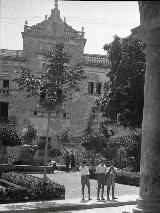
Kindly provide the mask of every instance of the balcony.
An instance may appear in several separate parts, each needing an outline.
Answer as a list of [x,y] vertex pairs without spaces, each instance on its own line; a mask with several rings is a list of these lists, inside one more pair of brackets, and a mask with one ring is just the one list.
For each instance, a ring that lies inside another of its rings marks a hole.
[[92,65],[104,66],[108,66],[108,60],[106,56],[106,55],[89,54],[83,54],[83,64]]
[[9,96],[11,92],[12,91],[8,88],[0,88],[0,95],[3,96]]
[[[61,112],[62,113],[58,112],[51,112],[51,118],[55,118],[66,119],[70,119],[71,115],[71,113]],[[47,112],[44,111],[39,109],[35,109],[37,110],[32,111],[32,115],[35,117],[40,117],[47,118],[48,116]]]
[[84,37],[84,35],[83,31],[71,31],[67,30],[64,32],[64,36],[67,38],[81,39],[85,38]]

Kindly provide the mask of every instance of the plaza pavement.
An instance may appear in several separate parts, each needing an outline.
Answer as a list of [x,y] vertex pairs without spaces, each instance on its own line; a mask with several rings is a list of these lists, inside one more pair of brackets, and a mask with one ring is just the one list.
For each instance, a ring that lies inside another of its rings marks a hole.
[[[97,201],[95,197],[90,201],[86,200],[84,201],[80,201],[82,200],[78,198],[74,199],[56,200],[50,201],[30,202],[22,203],[2,204],[0,206],[0,213],[19,213],[23,212],[24,213],[37,213],[50,212],[48,213],[55,212],[65,212],[67,213],[67,211],[72,212],[78,210],[81,212],[87,213],[88,212],[95,213],[94,209],[99,208],[98,212],[104,212],[102,208],[106,208],[104,209],[106,210],[112,207],[116,207],[109,210],[113,210],[107,213],[120,213],[124,210],[126,209],[127,210],[132,208],[127,206],[132,205],[136,205],[137,201],[136,200],[138,196],[136,195],[124,195],[118,197],[118,200],[104,201]],[[124,206],[123,210],[121,211],[120,212],[120,207],[122,210],[122,206]]]

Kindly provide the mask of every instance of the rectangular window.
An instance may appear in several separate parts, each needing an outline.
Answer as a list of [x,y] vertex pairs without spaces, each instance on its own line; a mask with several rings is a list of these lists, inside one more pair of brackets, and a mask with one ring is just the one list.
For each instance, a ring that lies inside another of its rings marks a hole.
[[37,115],[37,111],[34,111],[34,115]]
[[66,118],[67,116],[67,114],[65,113],[63,113],[63,118]]
[[3,80],[3,88],[9,88],[9,80]]
[[96,94],[101,94],[101,83],[96,83]]
[[88,92],[89,94],[93,94],[94,90],[94,83],[92,82],[88,82]]

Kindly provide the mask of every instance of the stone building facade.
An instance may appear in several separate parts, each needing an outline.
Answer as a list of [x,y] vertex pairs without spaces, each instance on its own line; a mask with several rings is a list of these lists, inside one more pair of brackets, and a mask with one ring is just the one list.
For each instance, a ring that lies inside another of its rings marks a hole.
[[[73,144],[79,144],[82,132],[85,127],[88,120],[89,114],[94,102],[103,92],[103,84],[107,81],[105,73],[107,70],[108,63],[106,55],[89,54],[85,54],[84,51],[86,40],[84,36],[84,29],[77,31],[67,24],[65,19],[61,19],[57,1],[55,1],[55,7],[51,11],[50,17],[45,16],[45,20],[32,26],[28,26],[27,20],[24,26],[24,32],[22,32],[23,44],[23,50],[13,50],[1,49],[0,54],[0,122],[7,122],[7,124],[15,127],[18,133],[22,133],[29,123],[33,124],[37,130],[41,140],[45,140],[47,121],[46,113],[36,105],[36,101],[33,99],[26,99],[22,92],[18,92],[15,78],[17,77],[20,65],[29,67],[36,72],[41,72],[44,60],[44,54],[52,50],[53,46],[58,42],[63,42],[65,46],[65,49],[70,56],[71,54],[71,64],[75,64],[79,63],[83,66],[87,79],[80,83],[80,92],[75,93],[70,101],[64,104],[63,110],[59,113],[53,112],[50,124],[49,134],[51,146],[56,147],[60,146],[57,136],[60,132],[67,130],[70,136],[70,139]],[[100,119],[101,115],[94,112],[97,120]]]

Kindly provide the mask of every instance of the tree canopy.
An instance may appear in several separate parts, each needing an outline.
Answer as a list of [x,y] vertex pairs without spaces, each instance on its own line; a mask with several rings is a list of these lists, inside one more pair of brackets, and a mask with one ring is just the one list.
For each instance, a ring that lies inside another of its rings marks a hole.
[[73,90],[75,91],[79,91],[78,82],[86,78],[83,74],[84,72],[80,65],[69,65],[71,57],[67,55],[67,54],[64,50],[64,43],[56,43],[54,49],[45,56],[45,61],[43,65],[43,72],[40,74],[34,73],[30,68],[26,67],[21,67],[21,72],[17,80],[20,91],[25,89],[27,93],[27,97],[35,96],[39,98],[40,106],[44,108],[48,111],[56,110],[57,108],[61,106],[63,102],[68,100],[68,92]]
[[101,112],[103,112],[106,117],[110,117],[112,119],[119,114],[119,120],[123,126],[141,127],[143,112],[144,86],[145,64],[146,63],[145,50],[146,46],[141,41],[136,38],[129,36],[125,38],[121,38],[115,35],[112,42],[104,45],[104,49],[107,53],[109,62],[109,70],[107,70],[106,75],[108,79],[104,86],[104,93],[97,103],[100,105]]
[[14,146],[21,145],[22,141],[20,137],[18,135],[15,130],[6,126],[0,126],[0,140],[2,144],[2,146]]
[[35,140],[38,136],[37,135],[37,131],[34,127],[33,125],[28,125],[27,130],[23,133],[22,137],[25,141],[26,144],[31,144],[33,140]]

